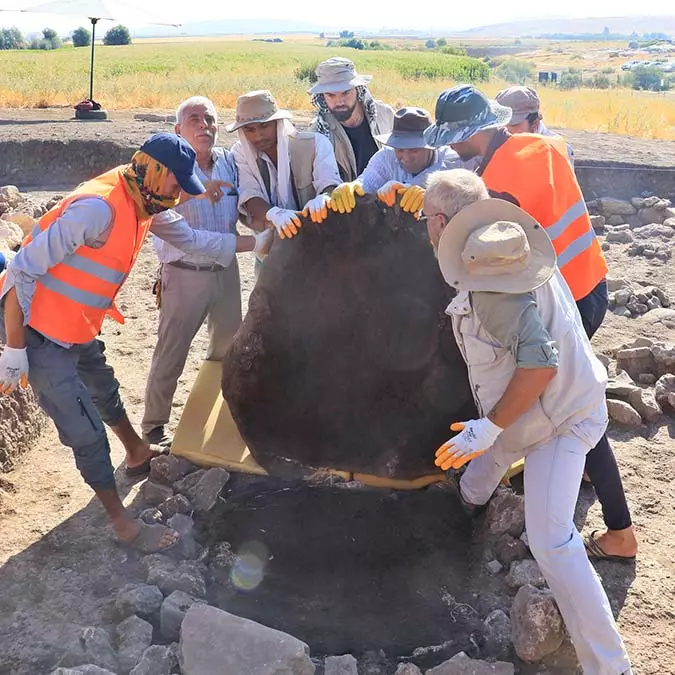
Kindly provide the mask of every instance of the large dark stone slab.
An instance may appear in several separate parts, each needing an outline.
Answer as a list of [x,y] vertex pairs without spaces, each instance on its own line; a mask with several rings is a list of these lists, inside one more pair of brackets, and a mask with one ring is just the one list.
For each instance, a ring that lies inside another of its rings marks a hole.
[[301,467],[328,467],[395,478],[413,478],[434,472],[434,449],[448,437],[450,423],[476,415],[464,364],[456,345],[449,317],[443,313],[453,293],[443,282],[423,225],[396,207],[388,209],[373,197],[365,197],[350,216],[333,214],[320,226],[306,221],[299,235],[290,240],[277,241],[262,268],[246,318],[223,361],[223,392],[239,430],[257,461],[270,472],[288,476],[301,474]]

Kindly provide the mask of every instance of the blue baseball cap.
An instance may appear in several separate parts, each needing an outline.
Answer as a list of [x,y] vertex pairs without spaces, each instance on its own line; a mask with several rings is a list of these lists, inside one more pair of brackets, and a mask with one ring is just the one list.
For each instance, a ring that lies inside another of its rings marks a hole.
[[174,175],[183,191],[191,195],[198,195],[206,192],[205,188],[195,172],[196,153],[192,147],[184,138],[172,133],[156,133],[145,141],[140,150],[168,168]]
[[436,147],[462,142],[467,140],[477,133],[484,130],[502,127],[509,123],[512,115],[512,110],[491,100],[483,93],[471,85],[459,85],[443,92],[437,100],[435,112],[435,123],[425,131],[426,142],[430,145]]

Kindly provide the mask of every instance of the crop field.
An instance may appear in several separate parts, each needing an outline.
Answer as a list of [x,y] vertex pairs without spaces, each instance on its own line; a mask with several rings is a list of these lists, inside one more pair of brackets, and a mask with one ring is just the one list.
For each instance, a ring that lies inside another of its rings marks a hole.
[[[233,109],[238,95],[251,89],[268,88],[273,92],[281,105],[294,109],[309,109],[310,103],[306,90],[310,83],[307,76],[319,61],[336,54],[353,59],[359,71],[374,75],[371,89],[375,96],[395,106],[418,105],[433,111],[438,92],[456,83],[473,79],[491,96],[507,84],[492,77],[487,82],[488,68],[482,61],[439,53],[407,50],[362,51],[346,48],[328,48],[317,40],[294,40],[277,43],[257,42],[250,38],[196,39],[140,41],[129,46],[117,47],[96,45],[94,98],[103,102],[108,109],[137,109],[170,110],[190,94],[206,94],[222,109]],[[546,122],[554,126],[624,134],[647,138],[675,139],[675,97],[669,92],[656,94],[617,88],[605,90],[583,89],[564,91],[555,87],[543,87],[540,91]],[[0,52],[0,108],[71,106],[88,93],[89,49],[69,47],[51,51],[29,50]],[[543,49],[526,55],[532,62],[543,65],[551,54]]]

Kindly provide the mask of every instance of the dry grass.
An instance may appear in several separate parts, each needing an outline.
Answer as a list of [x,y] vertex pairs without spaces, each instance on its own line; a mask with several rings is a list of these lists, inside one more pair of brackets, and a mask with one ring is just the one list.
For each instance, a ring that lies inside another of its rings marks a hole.
[[[309,109],[308,81],[296,78],[295,70],[339,53],[354,59],[359,70],[375,75],[371,88],[376,96],[396,106],[415,103],[433,111],[438,92],[454,83],[450,76],[443,75],[452,57],[413,51],[360,52],[347,49],[327,49],[316,40],[307,39],[275,44],[253,42],[249,39],[217,39],[206,41],[186,39],[170,42],[146,41],[127,47],[97,47],[94,97],[111,109],[171,109],[187,96],[198,93],[211,97],[220,108],[234,108],[238,95],[250,89],[268,88],[274,92],[281,105],[300,110]],[[618,133],[647,138],[675,139],[675,98],[669,94],[653,94],[621,89],[564,91],[554,88],[545,88],[540,91],[547,123],[554,126]],[[48,52],[31,51],[3,52],[0,76],[0,107],[43,107],[55,105],[72,105],[88,93],[89,49],[71,49]],[[493,81],[483,86],[490,95],[496,93],[505,83]],[[431,77],[408,77],[411,68],[428,72]]]

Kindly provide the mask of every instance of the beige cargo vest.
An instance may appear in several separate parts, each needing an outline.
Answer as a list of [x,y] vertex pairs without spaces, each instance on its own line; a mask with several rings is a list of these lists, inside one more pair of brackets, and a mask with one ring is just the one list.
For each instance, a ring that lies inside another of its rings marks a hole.
[[[595,356],[582,326],[581,319],[568,287],[557,270],[550,281],[534,291],[536,303],[544,325],[554,341],[559,354],[559,364],[557,374],[537,401],[513,424],[504,430],[491,450],[497,463],[508,463],[522,457],[553,438],[567,431],[603,408],[606,417],[605,390],[607,375],[604,367]],[[505,347],[497,343],[484,328],[479,317],[472,311],[470,295],[464,306],[456,297],[446,311],[451,317],[456,340],[467,365],[472,392],[481,417],[487,415],[503,395],[516,369],[517,337],[512,345]]]
[[[313,170],[316,151],[315,146],[315,134],[310,132],[298,132],[288,137],[288,148],[290,164],[291,183],[293,195],[296,203],[295,210],[301,210],[309,200],[317,196],[313,181]],[[262,158],[257,158],[257,164],[261,174],[270,203],[273,203],[271,192],[271,183],[268,165]]]

